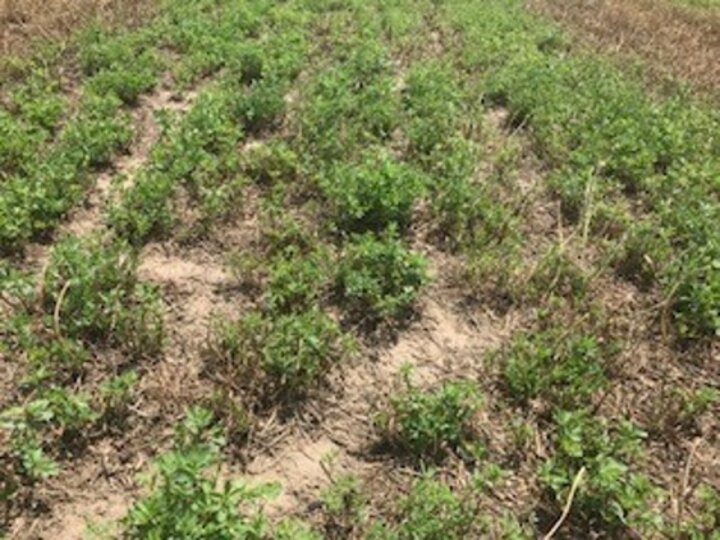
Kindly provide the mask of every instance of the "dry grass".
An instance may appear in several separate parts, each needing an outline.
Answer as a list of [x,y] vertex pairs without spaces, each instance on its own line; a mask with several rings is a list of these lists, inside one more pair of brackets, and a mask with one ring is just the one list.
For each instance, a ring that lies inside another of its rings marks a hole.
[[0,51],[4,57],[21,55],[30,52],[37,41],[58,41],[66,38],[79,28],[93,20],[99,20],[112,24],[130,24],[141,21],[148,16],[157,0],[0,0]]
[[705,12],[676,7],[649,0],[527,0],[530,8],[565,25],[580,39],[591,43],[604,51],[610,50],[621,54],[639,57],[649,64],[653,71],[664,77],[668,76],[687,81],[699,90],[716,96],[720,93],[720,17]]

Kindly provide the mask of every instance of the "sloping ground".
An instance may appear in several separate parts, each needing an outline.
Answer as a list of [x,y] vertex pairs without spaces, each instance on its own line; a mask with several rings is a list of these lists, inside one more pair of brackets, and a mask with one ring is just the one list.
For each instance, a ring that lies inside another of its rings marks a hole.
[[[85,35],[66,61],[76,70],[68,82],[63,63],[12,84],[0,122],[23,144],[0,146],[0,250],[7,255],[0,266],[0,535],[21,539],[83,538],[90,529],[101,538],[405,539],[526,538],[707,538],[720,526],[720,243],[718,190],[720,147],[717,111],[680,95],[653,97],[602,58],[574,48],[557,28],[525,11],[521,0],[396,0],[358,1],[173,0],[145,28]],[[55,92],[81,98],[79,106],[56,107]]]
[[685,81],[713,95],[720,94],[720,15],[714,12],[696,11],[649,0],[592,0],[588,1],[576,0],[561,1],[551,0],[528,0],[530,8],[557,21],[579,39],[590,43],[604,52],[611,51],[639,58],[650,65],[662,76],[671,76]]

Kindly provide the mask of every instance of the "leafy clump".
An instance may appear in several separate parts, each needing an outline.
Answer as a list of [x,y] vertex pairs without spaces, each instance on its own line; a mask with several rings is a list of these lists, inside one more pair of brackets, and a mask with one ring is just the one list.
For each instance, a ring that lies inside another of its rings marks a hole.
[[409,225],[414,204],[423,195],[425,182],[421,173],[406,165],[396,161],[383,153],[377,155],[368,154],[360,165],[340,165],[335,168],[322,181],[322,186],[326,196],[332,206],[334,223],[343,231],[350,232],[381,231],[392,225],[402,230]]
[[260,502],[277,492],[274,486],[266,485],[252,487],[243,482],[225,480],[221,486],[218,471],[218,447],[223,444],[212,425],[212,415],[201,409],[191,411],[184,423],[178,426],[175,449],[159,458],[155,463],[156,468],[148,483],[152,493],[134,505],[122,521],[123,537],[135,539],[160,538],[212,538],[222,540],[235,540],[239,539],[256,540],[265,537],[269,529],[267,521],[260,509]]
[[541,482],[548,488],[555,504],[559,507],[565,503],[571,485],[583,467],[586,471],[585,479],[576,492],[573,513],[588,526],[597,521],[601,522],[607,530],[619,530],[628,525],[646,530],[658,525],[658,516],[652,512],[650,503],[657,491],[647,477],[633,470],[632,460],[639,455],[645,434],[628,421],[611,424],[582,410],[559,412],[555,414],[556,432],[554,439],[554,456],[541,465],[539,473]]
[[714,244],[697,247],[690,255],[672,263],[666,277],[666,281],[673,294],[672,299],[673,318],[680,338],[686,340],[714,339],[720,336],[720,237],[709,240]]
[[333,365],[340,360],[347,349],[348,343],[336,323],[315,308],[304,312],[291,313],[274,317],[261,314],[253,314],[233,323],[223,323],[219,325],[209,352],[209,362],[229,374],[238,384],[247,385],[258,398],[266,399],[303,395],[319,384]]
[[58,329],[63,336],[97,344],[121,347],[135,354],[148,355],[158,351],[162,341],[162,322],[156,291],[138,282],[136,274],[137,261],[133,252],[123,243],[104,244],[98,240],[84,240],[69,238],[54,248],[46,274],[46,280],[42,302],[46,312],[57,319]]
[[555,406],[566,407],[580,406],[589,402],[594,394],[606,384],[606,364],[613,351],[601,345],[594,337],[570,334],[560,330],[550,330],[541,332],[521,335],[514,339],[509,351],[503,355],[503,376],[512,399],[525,404],[538,398],[546,399]]
[[391,230],[379,238],[370,233],[355,237],[346,247],[341,260],[337,276],[338,289],[345,308],[353,315],[374,321],[397,319],[408,313],[416,299],[420,289],[427,281],[426,264],[422,256],[415,254],[408,250]]
[[32,481],[39,481],[58,474],[59,466],[46,451],[56,436],[68,446],[78,443],[82,438],[82,429],[96,420],[97,416],[90,404],[87,396],[70,392],[62,388],[54,387],[45,390],[37,397],[23,405],[10,408],[0,412],[0,428],[9,432],[11,453],[16,462],[20,474]]
[[481,404],[479,392],[472,383],[465,381],[447,383],[432,391],[425,391],[415,388],[406,377],[404,390],[391,398],[389,411],[379,416],[377,421],[384,438],[390,443],[422,460],[433,460],[446,455],[450,452],[470,450],[476,436],[473,424],[473,420]]
[[378,522],[371,530],[368,538],[410,540],[418,539],[433,540],[459,540],[472,537],[476,516],[476,509],[472,498],[454,493],[452,489],[436,478],[433,472],[428,472],[414,484],[409,494],[398,503],[398,525],[390,526]]

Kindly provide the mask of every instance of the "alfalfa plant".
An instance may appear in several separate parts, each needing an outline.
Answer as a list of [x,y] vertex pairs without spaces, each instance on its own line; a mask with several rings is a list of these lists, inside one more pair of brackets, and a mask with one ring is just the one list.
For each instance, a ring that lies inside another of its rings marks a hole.
[[432,390],[422,390],[413,385],[407,372],[404,378],[404,388],[392,396],[388,409],[376,417],[376,423],[385,442],[423,462],[438,460],[452,453],[467,457],[477,454],[477,435],[474,421],[483,401],[476,386],[469,381],[458,381],[448,382]]
[[137,262],[135,253],[126,245],[120,242],[106,244],[98,239],[79,239],[71,237],[56,245],[51,255],[45,279],[41,301],[45,312],[52,318],[55,333],[68,338],[82,340],[87,343],[118,347],[137,355],[150,355],[159,351],[162,344],[163,328],[157,292],[152,288],[139,282],[136,272]]
[[610,422],[600,417],[594,416],[585,410],[557,411],[554,418],[556,429],[553,439],[554,455],[540,466],[539,476],[541,483],[548,488],[553,503],[559,508],[566,502],[571,485],[582,469],[586,470],[585,479],[579,486],[575,495],[573,508],[574,520],[590,530],[599,524],[604,530],[619,533],[628,527],[648,532],[655,530],[661,526],[661,517],[652,510],[652,502],[660,494],[649,478],[637,470],[634,462],[640,454],[646,434],[628,421]]
[[371,233],[354,237],[346,246],[342,255],[337,275],[337,286],[342,305],[352,317],[359,318],[372,322],[399,320],[410,313],[422,286],[428,282],[425,258],[408,250],[392,229],[378,237]]
[[277,493],[276,486],[264,485],[254,487],[239,481],[219,480],[219,450],[223,443],[214,429],[212,416],[205,411],[196,409],[190,412],[187,419],[177,428],[175,449],[157,459],[154,470],[147,482],[150,494],[135,504],[121,522],[124,538],[134,539],[163,538],[211,538],[221,540],[259,540],[266,537],[269,531],[268,521],[260,509],[261,501]]
[[218,369],[240,385],[249,389],[248,395],[264,402],[293,397],[302,397],[315,388],[324,380],[332,366],[341,360],[350,347],[349,342],[335,322],[315,307],[306,311],[275,315],[271,314],[253,313],[238,321],[221,323],[217,326],[207,354],[209,369]]
[[367,153],[358,164],[339,164],[320,180],[322,190],[331,207],[333,221],[340,231],[349,232],[382,231],[391,226],[403,231],[410,223],[415,203],[423,196],[427,182],[422,172],[394,159],[383,151]]

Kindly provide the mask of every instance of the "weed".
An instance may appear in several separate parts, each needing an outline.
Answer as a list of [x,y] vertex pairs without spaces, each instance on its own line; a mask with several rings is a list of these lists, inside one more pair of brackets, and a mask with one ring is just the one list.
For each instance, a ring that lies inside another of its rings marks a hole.
[[60,93],[60,85],[51,78],[50,74],[43,71],[34,73],[30,78],[12,92],[11,96],[13,104],[17,109],[21,118],[26,121],[30,126],[37,127],[49,133],[54,133],[57,129],[65,111],[65,100]]
[[1,174],[3,179],[17,172],[22,172],[27,165],[43,138],[41,133],[34,132],[4,110],[0,110],[0,164]]
[[552,245],[540,259],[523,285],[515,292],[520,298],[535,299],[547,298],[554,295],[573,301],[582,300],[588,290],[589,277],[571,256],[563,245]]
[[253,426],[253,419],[251,413],[244,405],[241,398],[234,395],[231,391],[225,389],[222,389],[212,394],[206,401],[205,405],[223,425],[223,431],[228,440],[231,445],[239,446],[247,440]]
[[463,271],[465,279],[476,296],[482,298],[490,298],[494,297],[503,305],[508,305],[517,299],[519,295],[518,290],[521,286],[523,269],[518,242],[505,241],[495,245],[488,246],[480,245],[467,247],[465,267]]
[[298,179],[301,167],[299,157],[289,145],[280,141],[273,140],[267,143],[252,147],[247,151],[243,158],[242,167],[244,172],[257,183],[264,186],[272,185],[278,182],[292,182]]
[[205,227],[208,220],[223,216],[231,207],[243,185],[242,181],[228,181],[228,177],[234,176],[238,168],[238,161],[235,150],[243,134],[234,123],[230,103],[230,94],[221,90],[208,90],[199,97],[197,102],[180,122],[167,122],[163,140],[153,151],[150,166],[142,171],[131,189],[124,193],[120,202],[109,210],[109,220],[115,231],[122,237],[134,244],[142,244],[154,236],[160,236],[169,232],[174,222],[171,207],[175,193],[182,185],[190,198],[201,203]]
[[369,502],[359,479],[353,475],[345,475],[333,481],[333,483],[321,494],[326,522],[325,527],[329,535],[334,538],[348,537],[356,530],[361,529],[367,518],[367,507]]
[[[23,175],[10,177],[3,185],[0,200],[0,250],[7,252],[20,251],[30,240],[42,238],[54,229],[58,222],[81,196],[91,168],[106,166],[115,154],[127,148],[132,135],[127,116],[118,112],[119,102],[113,95],[100,97],[91,95],[84,100],[79,112],[65,127],[52,149],[42,160],[29,160]],[[0,113],[0,125],[4,121]]]
[[422,257],[407,250],[392,230],[388,230],[380,239],[371,234],[355,237],[346,247],[341,259],[337,277],[337,284],[345,308],[354,316],[361,316],[367,320],[380,320],[397,319],[408,313],[416,299],[420,289],[427,281],[425,268],[426,264]]
[[502,242],[513,243],[517,241],[513,232],[515,220],[506,207],[489,195],[487,189],[461,179],[448,179],[438,192],[433,202],[433,211],[439,219],[438,229],[445,243],[452,248],[463,248],[469,251],[476,250],[485,250]]
[[135,245],[140,245],[152,238],[163,235],[169,231],[174,221],[168,202],[174,191],[174,184],[170,176],[142,171],[136,178],[132,188],[124,192],[118,204],[110,207],[107,220],[115,232],[122,238]]
[[664,237],[665,231],[657,223],[651,222],[641,222],[632,226],[621,244],[620,251],[614,256],[614,263],[617,270],[622,276],[632,280],[647,291],[657,280],[664,265],[671,253],[671,249],[668,239]]
[[422,539],[429,540],[459,540],[470,535],[476,518],[474,505],[464,497],[458,496],[446,485],[435,478],[432,472],[426,474],[415,483],[410,492],[399,504],[398,526],[391,528],[379,526],[372,538],[396,538],[400,540]]
[[218,452],[226,445],[226,441],[222,434],[216,418],[210,410],[202,407],[195,406],[187,410],[185,416],[182,421],[175,426],[174,435],[174,444],[176,448],[181,450],[193,448],[201,448],[213,452]]
[[139,379],[137,372],[133,371],[128,371],[120,375],[114,376],[102,384],[100,387],[101,400],[103,408],[103,416],[108,422],[120,423],[129,412],[129,408],[134,399],[135,387]]
[[146,48],[146,41],[148,36],[142,33],[120,32],[114,35],[99,26],[95,25],[87,28],[81,35],[78,43],[80,64],[86,75],[93,75],[112,68],[132,67],[139,56],[143,54]]
[[301,521],[292,519],[287,519],[280,522],[273,532],[273,540],[322,540],[323,536],[313,530],[311,526]]
[[328,264],[328,254],[323,252],[312,253],[308,256],[303,257],[294,248],[287,248],[286,252],[273,262],[270,271],[266,302],[272,312],[281,313],[304,311],[312,308],[320,299],[330,282],[331,274]]
[[[690,540],[698,540],[705,539],[716,540],[718,531],[720,527],[720,492],[716,489],[707,485],[702,485],[698,491],[699,493],[698,498],[701,504],[700,510],[693,519],[682,525],[682,534],[687,536]],[[673,531],[675,535],[679,531]]]
[[233,75],[237,76],[241,84],[246,85],[250,85],[262,79],[267,69],[266,61],[263,57],[263,50],[254,43],[243,48],[239,53],[235,60],[235,64],[231,68]]
[[27,348],[29,364],[36,370],[35,378],[37,379],[39,373],[43,373],[42,380],[51,375],[71,380],[77,377],[83,373],[90,358],[90,353],[84,345],[78,340],[59,337],[46,343],[38,343]]
[[233,105],[233,115],[240,120],[248,133],[255,134],[274,128],[280,123],[285,113],[286,104],[285,99],[286,88],[284,80],[268,79],[262,79],[251,86],[249,90],[239,94],[236,101]]
[[153,89],[156,83],[156,76],[152,58],[139,57],[129,70],[127,66],[100,71],[88,81],[88,90],[97,95],[114,94],[124,103],[130,105],[136,105],[140,95]]
[[712,410],[714,406],[720,402],[720,391],[710,387],[703,387],[693,390],[676,387],[658,397],[658,403],[654,410],[654,415],[657,428],[661,433],[665,433],[669,430],[696,430],[703,415]]
[[464,116],[463,105],[463,93],[456,80],[456,75],[448,65],[438,62],[428,62],[413,67],[408,74],[404,94],[404,105],[410,119],[406,129],[412,152],[421,156],[429,155],[452,139],[459,130]]
[[306,104],[301,114],[302,137],[305,143],[317,157],[323,160],[346,158],[353,152],[368,145],[387,140],[397,125],[400,115],[400,104],[394,91],[385,53],[370,40],[360,44],[347,60],[343,69],[329,69],[312,84]]
[[83,168],[88,166],[97,168],[109,165],[113,156],[118,153],[127,149],[131,141],[132,133],[128,116],[118,113],[119,99],[112,94],[101,96],[93,94],[86,97],[80,114],[75,121],[66,127],[60,138],[60,143],[62,150],[62,156]]

